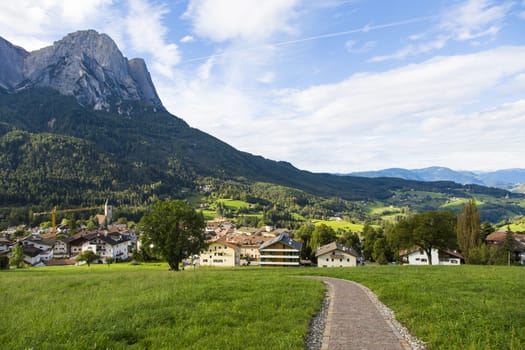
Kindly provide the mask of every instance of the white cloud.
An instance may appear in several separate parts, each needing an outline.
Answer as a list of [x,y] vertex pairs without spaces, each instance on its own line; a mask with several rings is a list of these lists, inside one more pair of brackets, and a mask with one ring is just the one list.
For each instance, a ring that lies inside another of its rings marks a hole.
[[180,60],[180,54],[176,44],[166,42],[167,28],[162,22],[163,17],[169,12],[167,7],[163,5],[153,5],[144,0],[128,0],[129,11],[125,20],[126,24],[127,32],[134,50],[139,53],[147,53],[153,57],[152,67],[156,72],[165,77],[169,78],[173,78],[173,66],[177,64]]
[[[412,56],[429,53],[443,48],[451,41],[468,41],[474,46],[479,46],[482,39],[492,40],[500,31],[506,17],[514,3],[509,1],[494,4],[492,0],[469,0],[454,7],[446,9],[440,16],[439,24],[427,33],[420,33],[411,35],[407,38],[411,41],[420,41],[427,38],[427,41],[408,45],[391,54],[373,57],[368,62],[380,62],[395,59],[402,59]],[[431,35],[432,30],[438,33]]]
[[271,71],[266,71],[268,72],[265,72],[261,75],[258,77],[257,81],[262,82],[260,83],[268,84],[274,82],[275,78],[275,73]]
[[238,39],[250,41],[260,41],[266,39],[279,32],[291,33],[293,29],[288,22],[295,16],[294,8],[300,0],[267,0],[263,1],[255,0],[192,0],[184,16],[192,20],[195,33],[200,36],[219,42]]
[[114,13],[111,7],[113,0],[81,0],[77,1],[61,0],[44,0],[40,1],[22,0],[0,2],[0,32],[4,38],[30,51],[49,45],[54,41],[68,33],[80,29],[97,28],[102,29],[109,28],[110,19]]
[[447,41],[445,38],[441,37],[434,40],[430,41],[420,44],[409,45],[403,48],[392,54],[381,56],[375,56],[370,59],[369,58],[369,62],[380,62],[388,60],[397,59],[403,59],[409,56],[411,56],[428,53],[435,50],[443,48],[446,45]]
[[368,41],[361,45],[359,45],[358,41],[354,40],[349,40],[345,42],[345,47],[349,53],[364,53],[368,52],[373,49],[376,45],[376,41]]
[[183,37],[180,41],[180,42],[185,43],[193,42],[194,41],[194,37],[190,35],[187,35]]
[[447,12],[442,18],[440,25],[442,29],[451,35],[453,39],[461,41],[474,39],[486,36],[495,36],[500,30],[504,19],[513,5],[513,3],[508,1],[494,4],[492,0],[470,0]]
[[[208,75],[206,79],[192,80],[187,76],[181,80],[187,82],[170,93],[170,101],[177,101],[169,108],[191,124],[214,135],[240,149],[274,159],[291,161],[296,166],[314,171],[333,171],[344,172],[394,166],[417,167],[440,164],[462,169],[472,169],[520,166],[523,141],[518,132],[525,121],[525,102],[521,100],[488,108],[483,112],[468,112],[479,107],[478,101],[486,93],[497,94],[497,85],[506,80],[521,80],[525,70],[525,47],[504,47],[469,55],[438,57],[421,63],[377,73],[356,74],[338,83],[316,86],[301,90],[283,90],[275,92],[262,92],[243,87],[239,84],[224,85]],[[499,155],[488,163],[481,162],[487,159],[486,152]]]

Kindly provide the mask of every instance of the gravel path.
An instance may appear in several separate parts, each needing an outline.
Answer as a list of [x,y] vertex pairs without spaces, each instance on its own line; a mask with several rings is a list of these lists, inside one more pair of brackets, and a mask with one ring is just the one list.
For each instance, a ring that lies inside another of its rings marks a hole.
[[330,298],[328,292],[327,292],[322,302],[321,308],[315,317],[311,321],[309,329],[305,343],[307,350],[320,350],[322,346],[323,342],[323,338],[328,314],[328,310],[330,302]]
[[407,329],[396,320],[394,312],[378,300],[374,293],[367,288],[354,282],[326,277],[312,277],[324,281],[328,288],[327,294],[323,302],[321,309],[312,321],[305,343],[306,350],[358,349],[402,349],[425,350],[426,346],[423,342],[410,334]]

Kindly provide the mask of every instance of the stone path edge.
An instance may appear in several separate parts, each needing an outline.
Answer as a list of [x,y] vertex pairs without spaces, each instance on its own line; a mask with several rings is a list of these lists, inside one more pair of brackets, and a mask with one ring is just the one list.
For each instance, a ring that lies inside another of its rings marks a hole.
[[400,345],[405,350],[422,350],[427,349],[425,343],[414,336],[398,321],[395,318],[395,313],[387,306],[379,300],[375,294],[367,287],[354,281],[323,276],[303,276],[306,278],[316,279],[322,281],[327,287],[327,296],[329,299],[329,304],[326,323],[323,335],[323,342],[321,350],[328,350],[330,342],[331,322],[333,315],[334,286],[330,283],[330,279],[338,280],[350,283],[355,285],[364,291],[367,296],[397,337]]

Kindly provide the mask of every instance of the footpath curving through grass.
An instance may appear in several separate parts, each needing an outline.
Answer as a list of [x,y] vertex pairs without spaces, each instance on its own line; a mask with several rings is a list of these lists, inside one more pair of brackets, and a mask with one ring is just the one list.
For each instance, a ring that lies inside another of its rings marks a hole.
[[[2,298],[2,321],[0,325],[0,348],[13,349],[244,349],[302,349],[309,322],[320,306],[324,293],[322,282],[295,277],[299,275],[324,275],[357,281],[371,288],[383,302],[395,310],[398,319],[433,349],[525,349],[525,268],[516,267],[464,266],[372,266],[330,269],[314,268],[287,269],[273,268],[199,269],[195,271],[169,272],[164,264],[135,266],[117,264],[110,266],[38,268],[0,272],[0,294]],[[358,323],[360,315],[354,315]]]
[[477,350],[484,349],[525,349],[525,267],[481,266],[371,266],[362,268],[310,269],[307,274],[317,274],[352,280],[365,285],[375,292],[380,300],[395,311],[397,319],[405,325],[410,331],[428,344],[429,349],[467,349]]

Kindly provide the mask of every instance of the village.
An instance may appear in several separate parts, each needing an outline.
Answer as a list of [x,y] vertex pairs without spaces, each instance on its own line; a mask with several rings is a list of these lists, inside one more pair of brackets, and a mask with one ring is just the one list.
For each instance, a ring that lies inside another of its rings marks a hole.
[[[303,244],[300,239],[295,238],[292,230],[267,226],[259,228],[251,227],[236,227],[235,223],[225,218],[217,218],[207,222],[205,231],[208,239],[206,248],[197,255],[189,257],[183,261],[183,267],[198,267],[272,266],[285,267],[311,266],[326,267],[353,267],[365,264],[365,260],[359,252],[336,241],[318,247],[315,252],[316,261],[312,262],[301,254]],[[14,247],[18,245],[22,247],[24,263],[30,266],[47,266],[76,265],[85,263],[78,256],[87,251],[93,252],[96,257],[91,263],[109,264],[134,260],[134,255],[141,252],[140,234],[135,227],[129,227],[125,224],[112,223],[112,207],[106,203],[103,214],[97,216],[99,229],[89,230],[84,226],[79,228],[79,232],[70,232],[67,226],[61,225],[44,230],[40,228],[22,228],[26,234],[15,236],[15,232],[20,232],[21,228],[11,227],[0,233],[0,256],[10,257]],[[399,261],[404,264],[413,265],[445,265],[458,266],[465,262],[463,256],[455,250],[447,249],[442,250],[432,249],[430,262],[426,253],[417,247],[399,252]],[[521,265],[525,263],[525,234],[513,234],[514,252]],[[486,240],[489,245],[502,245],[506,238],[506,231],[501,230],[488,235]]]

